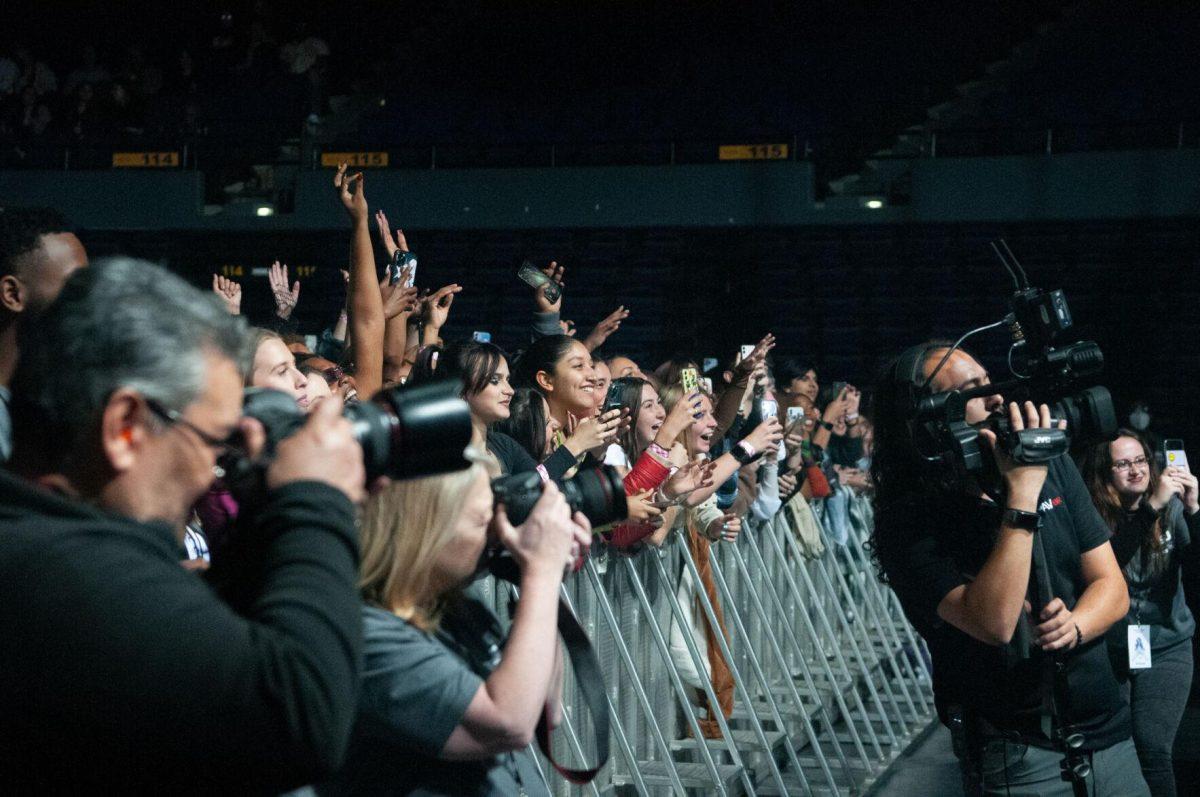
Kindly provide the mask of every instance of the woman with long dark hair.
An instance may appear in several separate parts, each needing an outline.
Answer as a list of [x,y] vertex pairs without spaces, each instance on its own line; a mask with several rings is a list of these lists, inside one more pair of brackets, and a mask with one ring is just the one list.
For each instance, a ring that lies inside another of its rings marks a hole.
[[[1176,794],[1172,758],[1173,745],[1190,689],[1193,667],[1192,640],[1196,623],[1185,601],[1180,568],[1200,559],[1200,547],[1194,543],[1200,523],[1197,478],[1181,467],[1160,471],[1150,446],[1140,432],[1122,428],[1114,441],[1097,444],[1087,451],[1080,467],[1094,503],[1113,533],[1112,546],[1130,590],[1130,608],[1126,623],[1116,623],[1106,636],[1115,671],[1124,682],[1132,713],[1133,737],[1144,776],[1154,796]],[[1138,666],[1144,652],[1149,652],[1149,667]]]

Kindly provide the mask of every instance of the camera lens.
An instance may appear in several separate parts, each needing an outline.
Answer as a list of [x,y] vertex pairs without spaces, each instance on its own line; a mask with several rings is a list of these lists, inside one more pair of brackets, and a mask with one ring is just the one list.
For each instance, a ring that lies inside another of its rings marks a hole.
[[370,401],[347,407],[344,415],[353,422],[355,436],[362,445],[368,480],[384,475],[397,480],[424,477],[460,470],[469,464],[463,453],[470,442],[472,431],[469,407],[460,396],[461,384],[458,380],[445,380],[410,388],[395,388],[381,391]]
[[[445,380],[415,387],[383,390],[370,401],[346,406],[343,414],[352,424],[353,436],[361,444],[368,481],[383,475],[398,480],[430,476],[463,469],[469,464],[464,455],[472,434],[469,406],[460,396],[461,384],[458,380]],[[267,434],[266,458],[272,458],[277,444],[304,425],[305,419],[297,407],[294,398],[285,393],[271,389],[249,388],[245,392],[243,413],[262,422]]]
[[[582,512],[594,527],[604,526],[626,518],[628,512],[623,480],[618,471],[610,466],[601,466],[593,469],[582,471],[573,478],[562,482],[560,488],[572,512]],[[519,525],[527,519],[543,490],[543,481],[535,471],[496,478],[491,484],[496,502],[504,504],[509,521],[514,525]]]
[[593,527],[604,526],[625,518],[628,512],[622,477],[612,466],[601,466],[591,470],[581,471],[574,478],[563,483],[563,492],[572,510],[582,512],[589,520]]

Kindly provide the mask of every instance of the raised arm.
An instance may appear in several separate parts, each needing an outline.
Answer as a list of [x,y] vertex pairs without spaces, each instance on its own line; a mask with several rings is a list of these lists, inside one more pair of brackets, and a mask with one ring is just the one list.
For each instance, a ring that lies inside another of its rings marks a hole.
[[349,325],[354,347],[355,375],[360,394],[365,398],[371,397],[382,387],[385,320],[382,299],[376,279],[376,270],[369,228],[369,213],[364,191],[362,173],[346,175],[346,164],[341,164],[334,178],[334,185],[352,224],[351,253],[349,292]]

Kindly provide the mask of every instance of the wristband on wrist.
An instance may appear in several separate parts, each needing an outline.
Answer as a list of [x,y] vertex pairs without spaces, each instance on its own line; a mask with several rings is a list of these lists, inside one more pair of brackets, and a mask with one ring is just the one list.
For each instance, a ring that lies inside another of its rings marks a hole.
[[652,441],[647,447],[647,452],[658,458],[669,462],[670,456],[670,452],[662,446]]
[[744,441],[740,441],[730,449],[729,453],[738,463],[743,465],[749,462],[755,456],[755,450],[753,446]]
[[835,428],[833,424],[823,419],[818,421],[818,426],[827,430],[831,431]]

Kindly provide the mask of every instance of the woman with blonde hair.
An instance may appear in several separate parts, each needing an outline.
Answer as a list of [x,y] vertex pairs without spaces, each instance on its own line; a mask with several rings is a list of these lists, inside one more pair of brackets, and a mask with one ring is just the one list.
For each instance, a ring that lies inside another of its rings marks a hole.
[[[571,514],[562,495],[551,481],[525,522],[513,528],[501,506],[494,509],[488,471],[472,453],[473,466],[458,473],[393,483],[368,501],[361,523],[362,550],[360,587],[364,601],[364,666],[357,721],[343,769],[319,790],[322,794],[547,794],[546,787],[527,748],[544,710],[554,725],[560,711],[561,659],[557,638],[558,591],[567,567],[591,536],[586,517]],[[520,595],[507,641],[496,618],[469,589],[490,534],[514,557],[521,571]]]

